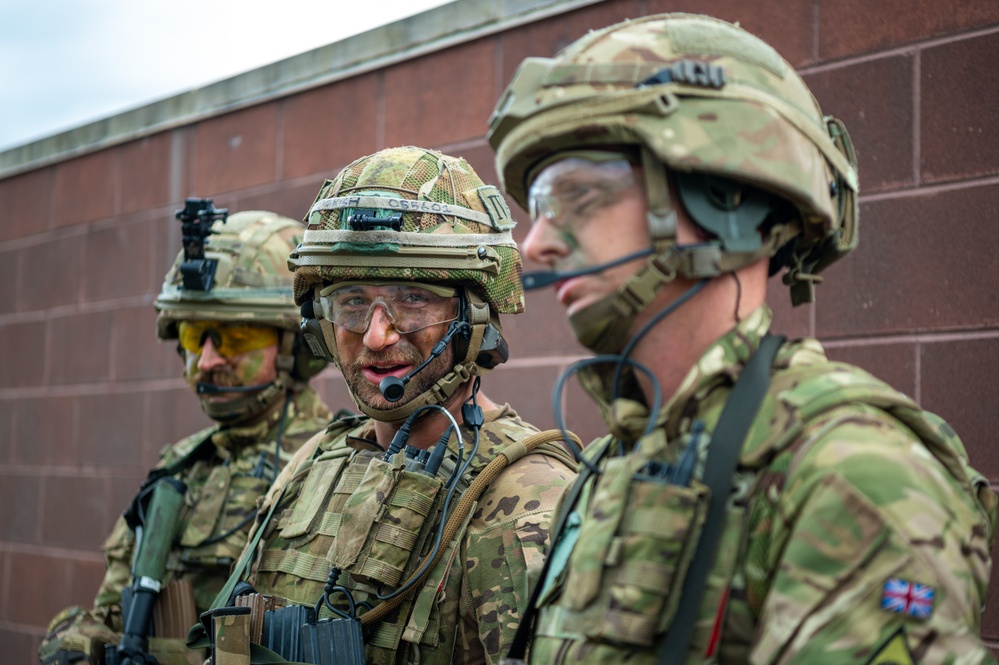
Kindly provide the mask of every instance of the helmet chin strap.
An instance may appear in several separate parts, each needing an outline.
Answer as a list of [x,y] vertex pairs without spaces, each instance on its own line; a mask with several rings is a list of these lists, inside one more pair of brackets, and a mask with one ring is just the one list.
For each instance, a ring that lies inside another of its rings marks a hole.
[[[465,320],[458,327],[471,330],[468,340],[461,339],[459,344],[458,335],[453,333],[449,340],[447,333],[438,343],[447,341],[438,353],[436,347],[431,354],[442,355],[449,344],[458,349],[466,342],[468,346],[461,358],[456,358],[454,367],[425,391],[399,406],[387,408],[377,408],[352,395],[359,410],[373,419],[383,422],[401,422],[422,406],[433,404],[443,404],[463,386],[474,377],[483,375],[490,370],[476,363],[482,349],[487,329],[490,325],[490,307],[473,294],[466,292],[468,306],[463,308]],[[339,354],[335,346],[335,337],[331,326],[322,326],[327,344],[339,364]],[[424,368],[418,366],[416,371],[410,373],[407,377],[411,377]],[[429,365],[428,358],[420,365]],[[388,385],[383,381],[384,386],[389,389]],[[396,400],[403,399],[399,395]],[[326,335],[327,327],[330,332]]]
[[198,382],[195,389],[198,396],[206,396],[222,394],[238,394],[236,398],[222,402],[215,402],[204,399],[199,400],[204,413],[212,419],[226,426],[245,424],[270,411],[288,392],[296,389],[299,385],[292,377],[291,372],[294,362],[292,351],[294,340],[294,333],[282,331],[278,354],[275,360],[278,377],[269,382],[246,386],[220,386],[203,382]]

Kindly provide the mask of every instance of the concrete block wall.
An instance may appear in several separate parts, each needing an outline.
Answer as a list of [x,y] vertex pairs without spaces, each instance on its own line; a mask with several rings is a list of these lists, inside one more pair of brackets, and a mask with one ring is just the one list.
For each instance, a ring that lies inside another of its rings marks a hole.
[[[999,4],[979,1],[740,0],[509,0],[499,3],[462,0],[364,36],[351,44],[390,43],[395,49],[340,68],[334,63],[302,83],[288,61],[202,91],[215,102],[188,113],[189,95],[0,155],[0,641],[5,662],[30,663],[48,620],[66,604],[90,604],[102,574],[101,542],[161,448],[207,423],[183,382],[174,348],[155,340],[152,302],[180,244],[174,212],[188,195],[209,196],[232,210],[267,209],[301,219],[323,180],[354,158],[391,145],[418,144],[465,156],[486,180],[496,181],[492,154],[483,136],[492,106],[523,56],[549,56],[585,32],[626,18],[664,11],[699,11],[734,21],[770,42],[802,73],[826,112],[845,120],[855,140],[861,171],[861,244],[856,253],[828,271],[816,305],[792,310],[785,291],[775,280],[771,301],[781,333],[822,338],[833,357],[862,365],[948,419],[963,436],[975,465],[999,486],[999,453],[995,452],[999,363],[999,236],[992,227],[999,214],[999,93],[993,65],[999,58]],[[553,425],[550,390],[565,367],[586,352],[574,342],[551,293],[530,294],[527,314],[505,321],[514,359],[488,377],[485,390],[543,428]],[[594,410],[573,383],[567,391],[566,422],[586,439],[601,431]],[[315,381],[333,408],[351,405],[339,378],[330,370]],[[999,653],[999,599],[991,596],[982,632]],[[266,81],[254,99],[238,98],[239,81]],[[526,231],[526,215],[517,210],[520,240]],[[436,39],[422,39],[434,25],[444,26]],[[114,133],[137,115],[149,120]],[[303,57],[321,64],[327,50]]]

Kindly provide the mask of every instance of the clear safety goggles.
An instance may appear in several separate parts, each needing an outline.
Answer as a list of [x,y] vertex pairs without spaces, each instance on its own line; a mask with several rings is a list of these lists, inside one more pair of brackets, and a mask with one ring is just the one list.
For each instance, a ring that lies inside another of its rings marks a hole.
[[181,321],[178,325],[178,340],[182,349],[195,354],[202,354],[206,339],[211,338],[215,350],[224,357],[231,357],[267,347],[278,342],[278,329],[271,327],[252,324],[235,324],[210,321]]
[[453,321],[459,317],[460,299],[456,288],[404,282],[376,283],[343,282],[326,287],[320,291],[319,298],[323,317],[335,325],[351,332],[360,334],[367,331],[376,307],[380,307],[396,331],[403,334],[412,333],[436,325]]
[[528,208],[533,224],[543,217],[557,229],[564,230],[586,220],[598,210],[618,202],[626,192],[636,185],[631,163],[618,153],[595,153],[586,157],[569,157],[553,163],[542,169],[531,185],[528,194]]

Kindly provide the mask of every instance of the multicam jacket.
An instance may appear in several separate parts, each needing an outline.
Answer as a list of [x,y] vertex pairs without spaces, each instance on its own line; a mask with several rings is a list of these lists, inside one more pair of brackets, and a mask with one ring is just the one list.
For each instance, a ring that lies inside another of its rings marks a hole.
[[[228,577],[231,565],[244,547],[258,499],[268,490],[275,473],[273,465],[276,438],[281,414],[280,409],[266,419],[251,426],[223,428],[218,425],[208,428],[163,449],[158,467],[164,467],[187,455],[209,438],[212,443],[207,452],[175,475],[187,485],[185,513],[181,516],[176,543],[168,558],[164,587],[176,582],[176,589],[191,584],[196,614],[206,611]],[[39,650],[41,661],[46,664],[61,649],[80,652],[90,656],[90,663],[103,663],[103,642],[116,641],[123,630],[121,594],[132,582],[130,568],[135,546],[135,535],[120,517],[105,543],[106,573],[91,610],[68,608],[55,617]],[[294,397],[289,406],[281,442],[283,466],[309,437],[324,429],[331,414],[314,389],[307,388]],[[187,649],[183,638],[189,625],[172,638],[152,638],[149,648],[162,665],[178,663],[201,663],[204,656]]]
[[[305,445],[277,480],[260,510],[262,516],[276,498],[280,506],[266,526],[248,578],[258,593],[276,597],[289,604],[316,606],[334,561],[341,571],[338,582],[349,589],[358,604],[378,605],[375,590],[385,593],[403,584],[428,557],[441,517],[435,497],[445,495],[440,483],[416,474],[407,477],[383,459],[385,451],[375,443],[373,422],[361,417],[332,422],[328,431]],[[442,542],[443,554],[414,594],[383,619],[365,631],[365,650],[368,663],[494,663],[509,646],[549,547],[548,529],[557,500],[574,477],[574,460],[559,444],[546,444],[505,467],[487,486],[451,542]],[[485,412],[477,449],[458,492],[503,450],[511,450],[538,430],[520,420],[509,406]],[[447,443],[449,454],[437,477],[443,480],[454,467],[457,438],[453,433]],[[473,448],[473,430],[462,426],[465,460]],[[330,598],[332,604],[346,610],[342,594]],[[426,516],[424,525],[412,521],[417,511]],[[415,541],[402,531],[422,534]],[[319,618],[331,615],[324,607]]]
[[[686,659],[686,663],[976,663],[993,661],[979,639],[980,618],[991,568],[990,551],[995,525],[995,498],[984,479],[968,465],[964,448],[946,422],[918,408],[911,400],[857,368],[828,361],[816,340],[786,342],[774,362],[770,387],[744,444],[733,481],[726,519]],[[531,664],[656,664],[664,635],[674,619],[681,588],[704,517],[710,491],[699,482],[707,448],[730,391],[770,324],[771,314],[765,306],[751,315],[707,350],[657,417],[659,429],[619,456],[609,438],[586,449],[603,471],[589,480],[574,505],[564,507],[567,523],[554,546],[551,566],[543,583],[529,656]],[[684,451],[692,450],[692,480],[676,482],[667,470],[684,468]]]

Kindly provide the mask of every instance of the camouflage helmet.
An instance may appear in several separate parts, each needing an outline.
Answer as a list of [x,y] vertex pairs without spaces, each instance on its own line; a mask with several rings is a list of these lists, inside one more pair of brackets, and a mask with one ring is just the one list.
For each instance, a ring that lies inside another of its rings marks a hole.
[[525,205],[529,187],[542,168],[581,148],[632,151],[644,169],[652,244],[661,252],[675,243],[675,215],[663,177],[667,170],[675,175],[680,196],[695,222],[705,226],[684,194],[719,182],[739,184],[781,202],[783,218],[763,225],[757,219],[747,228],[706,225],[718,237],[706,248],[670,250],[677,274],[694,278],[714,276],[779,253],[780,264],[790,266],[784,281],[791,285],[793,304],[810,301],[815,274],[855,247],[858,215],[856,161],[846,129],[839,121],[823,116],[815,99],[791,65],[766,43],[732,24],[706,16],[687,14],[662,14],[620,23],[584,36],[552,58],[528,58],[522,63],[490,119],[489,143],[497,150],[496,162],[504,188],[519,204]]
[[214,282],[208,290],[185,289],[181,267],[186,257],[182,249],[167,274],[154,306],[157,312],[157,335],[160,340],[178,339],[178,324],[185,320],[203,320],[272,326],[281,330],[277,362],[279,379],[269,389],[224,403],[202,400],[202,407],[210,417],[221,422],[231,423],[243,420],[277,402],[288,389],[300,389],[306,381],[327,366],[324,360],[315,358],[301,338],[299,326],[301,315],[292,295],[292,277],[287,268],[287,257],[302,238],[303,226],[295,220],[265,211],[243,211],[215,221],[204,243],[204,258],[214,262]]
[[205,244],[205,257],[216,261],[214,284],[211,289],[204,291],[184,289],[181,267],[186,255],[180,251],[166,276],[155,306],[158,313],[157,334],[160,340],[176,339],[178,335],[177,324],[183,320],[204,320],[253,323],[272,326],[293,332],[298,331],[300,315],[292,294],[292,277],[287,268],[287,257],[301,239],[303,229],[299,222],[270,212],[258,211],[244,211],[215,222]]
[[474,375],[480,374],[505,361],[508,353],[497,315],[521,313],[524,308],[524,295],[521,283],[522,261],[511,232],[515,224],[501,193],[495,186],[485,184],[465,160],[415,146],[386,149],[355,161],[322,186],[307,215],[304,239],[287,262],[293,271],[295,300],[302,305],[306,338],[316,354],[339,363],[332,323],[323,319],[313,301],[321,287],[341,281],[401,281],[461,286],[466,300],[465,316],[473,331],[467,343],[457,343],[454,370],[423,395],[393,409],[378,409],[359,403],[359,408],[370,416],[389,421],[402,419],[423,404],[442,402]]

